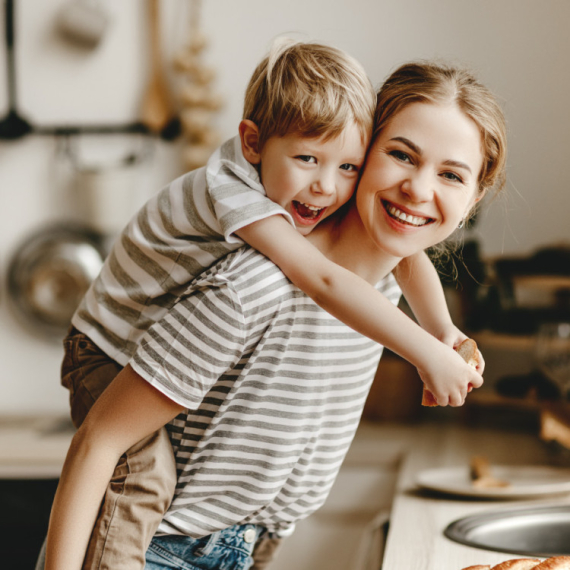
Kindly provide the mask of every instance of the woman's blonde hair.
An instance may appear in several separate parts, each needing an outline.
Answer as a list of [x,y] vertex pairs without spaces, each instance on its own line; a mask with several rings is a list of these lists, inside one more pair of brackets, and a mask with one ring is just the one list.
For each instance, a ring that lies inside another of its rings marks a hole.
[[406,63],[394,71],[379,90],[377,97],[377,107],[374,126],[373,140],[387,124],[391,118],[409,104],[417,102],[424,102],[437,104],[454,103],[478,126],[481,134],[484,161],[478,180],[480,193],[494,187],[497,192],[504,188],[507,146],[506,125],[503,113],[493,94],[467,70],[429,62]]
[[376,104],[376,94],[362,66],[354,59],[336,48],[316,43],[305,43],[286,38],[280,38],[273,43],[269,53],[256,68],[246,89],[243,118],[251,120],[257,125],[260,135],[259,140],[260,150],[270,136],[283,136],[293,132],[312,137],[324,136],[328,138],[339,135],[350,122],[354,121],[360,129],[364,141],[368,143],[372,129]]

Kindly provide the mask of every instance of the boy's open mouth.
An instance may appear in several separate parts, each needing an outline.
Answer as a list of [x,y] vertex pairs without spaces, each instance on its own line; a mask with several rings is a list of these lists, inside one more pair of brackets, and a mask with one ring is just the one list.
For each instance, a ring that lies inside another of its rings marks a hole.
[[433,218],[418,216],[414,216],[410,214],[407,214],[399,209],[397,207],[386,201],[382,200],[382,203],[386,211],[390,217],[396,220],[401,223],[415,227],[420,227],[433,222],[434,220]]
[[297,215],[303,220],[311,222],[315,222],[321,218],[323,214],[327,207],[319,207],[297,201],[293,200],[292,202],[293,208]]

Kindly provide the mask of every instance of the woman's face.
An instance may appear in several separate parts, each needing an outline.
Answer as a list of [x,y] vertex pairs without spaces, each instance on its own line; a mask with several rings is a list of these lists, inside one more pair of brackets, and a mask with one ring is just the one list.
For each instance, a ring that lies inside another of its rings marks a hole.
[[405,257],[443,241],[454,231],[473,205],[481,196],[477,196],[478,178],[483,162],[481,134],[475,123],[454,104],[442,105],[423,103],[412,103],[395,115],[377,137],[370,150],[357,192],[356,205],[366,231],[378,247],[394,257]]

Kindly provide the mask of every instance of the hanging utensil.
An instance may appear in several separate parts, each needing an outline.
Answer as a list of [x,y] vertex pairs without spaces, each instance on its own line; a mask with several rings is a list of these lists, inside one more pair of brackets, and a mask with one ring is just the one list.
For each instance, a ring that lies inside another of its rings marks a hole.
[[57,29],[65,39],[76,45],[89,49],[95,48],[100,42],[108,28],[109,18],[107,13],[98,0],[68,0],[59,11],[56,20]]
[[14,5],[13,0],[5,0],[5,34],[7,65],[7,75],[8,101],[9,105],[7,114],[4,118],[0,120],[0,139],[17,139],[31,132],[32,128],[29,122],[19,115],[16,106],[17,95],[16,84],[15,61],[15,44]]
[[12,307],[23,322],[32,330],[54,339],[61,339],[68,327],[73,314],[91,282],[98,274],[103,264],[105,252],[101,236],[80,226],[59,224],[38,231],[24,239],[21,245],[13,255],[8,267],[8,292],[13,302]]
[[159,0],[148,0],[150,30],[151,66],[151,71],[150,80],[143,99],[141,114],[142,123],[152,132],[159,133],[167,127],[173,115],[170,99],[169,92],[162,68],[161,52],[160,47],[160,25]]

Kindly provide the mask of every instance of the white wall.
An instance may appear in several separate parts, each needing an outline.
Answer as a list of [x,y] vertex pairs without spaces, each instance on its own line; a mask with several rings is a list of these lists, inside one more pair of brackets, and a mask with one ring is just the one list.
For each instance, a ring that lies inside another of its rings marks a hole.
[[[438,57],[470,65],[501,99],[509,121],[509,181],[505,198],[493,204],[476,229],[485,255],[524,253],[551,242],[569,242],[570,172],[565,166],[570,155],[569,127],[570,75],[568,71],[570,4],[567,0],[406,0],[395,2],[373,0],[289,0],[282,2],[262,0],[204,0],[202,24],[212,43],[205,57],[218,71],[217,88],[227,101],[217,123],[223,137],[234,135],[239,120],[243,93],[249,75],[275,35],[292,31],[311,39],[333,43],[361,60],[376,85],[397,65],[409,59]],[[20,110],[36,124],[127,122],[136,119],[140,97],[146,81],[147,35],[143,0],[100,1],[111,15],[111,26],[102,44],[92,53],[70,48],[53,31],[53,17],[64,0],[17,0],[17,48]],[[4,281],[9,257],[19,241],[45,221],[73,215],[63,192],[65,167],[51,139],[32,136],[15,142],[0,142],[0,184],[2,199],[0,213],[0,411],[66,410],[66,393],[58,385],[60,347],[28,332],[13,317]],[[140,200],[180,172],[177,145],[161,143],[140,173]],[[182,46],[188,27],[188,0],[162,0],[165,62]],[[0,78],[5,77],[4,50],[0,46]],[[6,95],[0,87],[0,114],[6,105]]]

